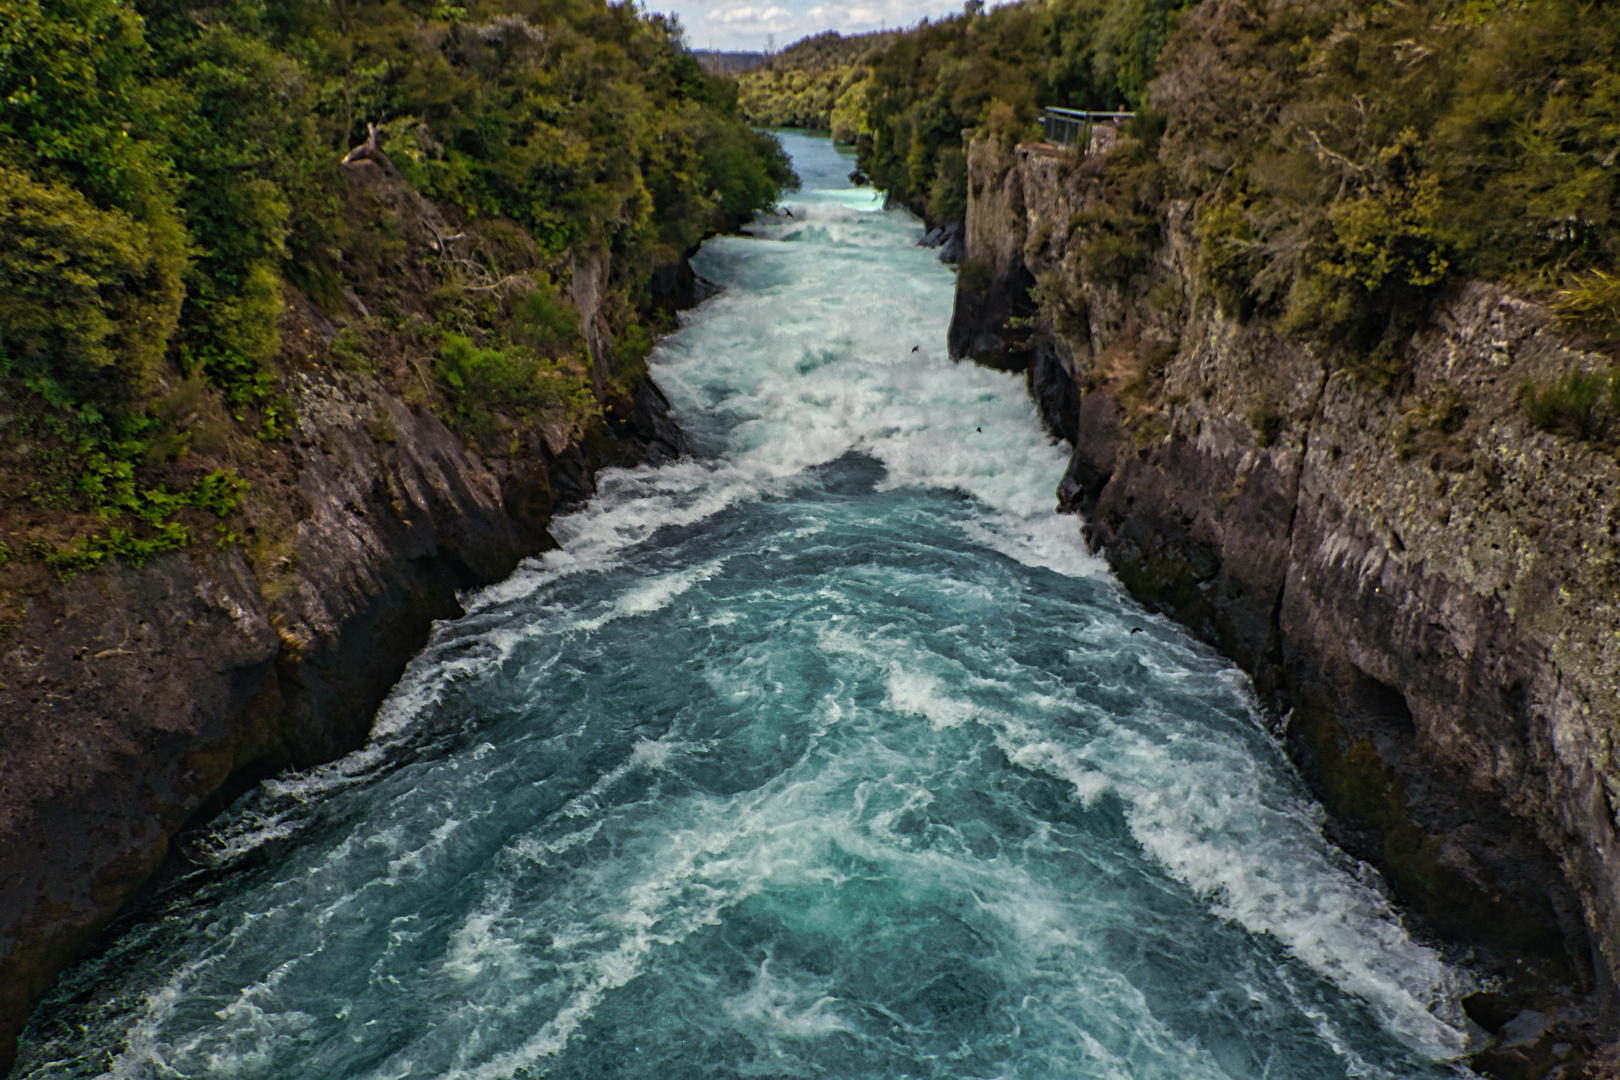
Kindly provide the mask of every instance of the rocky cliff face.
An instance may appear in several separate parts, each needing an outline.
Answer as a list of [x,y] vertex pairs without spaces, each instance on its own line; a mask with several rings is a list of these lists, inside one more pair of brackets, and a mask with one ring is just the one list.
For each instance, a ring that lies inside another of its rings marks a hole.
[[[140,568],[112,564],[55,587],[36,601],[0,646],[0,937],[0,1075],[5,1071],[33,1002],[69,960],[163,862],[172,838],[189,820],[209,818],[254,781],[283,768],[330,760],[363,744],[378,705],[437,620],[459,615],[458,592],[499,581],[525,556],[553,546],[546,528],[554,509],[589,496],[597,466],[612,461],[655,459],[680,452],[679,438],[658,388],[643,380],[627,401],[608,401],[608,422],[580,439],[565,431],[542,431],[526,443],[477,451],[372,376],[328,369],[290,376],[286,384],[299,418],[296,436],[273,447],[281,466],[265,470],[272,541],[250,561],[236,544],[167,556]],[[584,323],[599,335],[599,319],[586,307]],[[295,318],[288,335],[317,332]]]
[[1409,345],[1404,375],[1391,382],[1332,365],[1308,345],[1226,319],[1198,285],[1188,206],[1165,206],[1164,242],[1148,265],[1100,280],[1071,226],[1102,198],[1102,161],[981,139],[970,144],[967,246],[950,340],[954,354],[1024,370],[1051,429],[1075,447],[1060,495],[1136,597],[1217,645],[1251,673],[1288,749],[1330,812],[1333,838],[1377,866],[1426,931],[1464,945],[1500,988],[1469,1000],[1471,1014],[1492,1031],[1525,1010],[1541,1014],[1542,1038],[1484,1051],[1475,1066],[1498,1076],[1539,1075],[1554,1067],[1552,1042],[1599,1039],[1613,1026],[1612,973],[1620,963],[1620,862],[1614,805],[1620,782],[1613,742],[1620,720],[1620,467],[1608,453],[1533,429],[1522,414],[1521,387],[1608,361],[1579,351],[1540,309],[1500,289],[1474,284],[1452,294]]

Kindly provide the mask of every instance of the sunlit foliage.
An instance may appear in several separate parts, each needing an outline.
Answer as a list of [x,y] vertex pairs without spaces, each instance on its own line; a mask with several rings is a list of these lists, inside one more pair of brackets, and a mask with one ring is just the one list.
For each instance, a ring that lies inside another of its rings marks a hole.
[[[516,296],[538,289],[542,305],[560,303],[550,281],[585,250],[611,269],[600,295],[607,328],[637,341],[656,312],[649,281],[714,231],[738,226],[794,180],[779,145],[751,130],[737,108],[735,84],[703,72],[673,20],[605,0],[477,0],[464,6],[407,0],[0,0],[0,391],[28,417],[6,429],[0,455],[19,478],[8,495],[61,511],[97,514],[111,529],[77,547],[85,560],[131,551],[165,521],[143,515],[138,475],[154,461],[183,460],[189,445],[165,401],[200,378],[249,436],[283,438],[292,421],[278,358],[288,282],[330,309],[404,250],[388,221],[355,221],[341,162],[359,146],[389,161],[406,186],[460,222],[489,249],[524,250],[527,264],[498,290],[476,293],[452,261],[433,271],[457,307],[440,311],[442,353],[466,361],[440,368],[442,400],[482,418],[506,389],[521,388],[511,407],[530,419],[543,398],[571,415],[591,412],[577,400],[589,359],[575,326],[563,358],[554,339],[542,347]],[[94,459],[127,476],[136,503],[72,481]],[[356,362],[348,339],[333,344],[333,362]]]
[[1558,0],[1507,3],[1263,2],[1212,0],[1192,12],[1165,52],[1151,99],[1170,119],[1161,157],[1185,195],[1196,200],[1204,277],[1231,315],[1272,317],[1388,374],[1398,369],[1400,344],[1441,288],[1460,277],[1509,280],[1535,289],[1598,280],[1580,273],[1613,266],[1620,255],[1616,141],[1620,138],[1619,83],[1612,61],[1620,46],[1620,14],[1613,6]]

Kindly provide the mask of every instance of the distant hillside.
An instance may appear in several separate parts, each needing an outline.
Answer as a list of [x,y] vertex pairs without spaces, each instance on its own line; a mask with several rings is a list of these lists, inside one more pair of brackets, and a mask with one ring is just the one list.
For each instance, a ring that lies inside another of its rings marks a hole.
[[767,54],[760,52],[729,52],[703,49],[705,50],[693,50],[693,55],[710,75],[736,75],[758,67],[767,62]]
[[769,67],[778,70],[796,68],[809,70],[862,62],[886,48],[906,32],[897,30],[873,32],[845,37],[833,30],[804,38],[788,46],[769,59]]
[[872,61],[903,35],[898,30],[845,37],[834,31],[801,39],[739,78],[739,103],[747,119],[758,125],[798,127],[831,132],[838,142],[853,143],[858,138],[866,108],[865,88]]

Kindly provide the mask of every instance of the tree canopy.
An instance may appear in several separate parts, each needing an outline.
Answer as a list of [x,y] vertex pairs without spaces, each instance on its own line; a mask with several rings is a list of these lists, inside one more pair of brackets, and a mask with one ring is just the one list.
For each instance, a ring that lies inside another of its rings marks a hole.
[[[1114,217],[1143,220],[1140,192],[1193,203],[1203,276],[1230,315],[1264,317],[1364,356],[1388,351],[1447,284],[1466,277],[1508,281],[1542,292],[1598,330],[1620,334],[1620,182],[1620,71],[1620,6],[1587,0],[1034,0],[920,24],[861,57],[847,93],[830,107],[845,112],[841,133],[858,145],[860,168],[894,199],[934,222],[961,219],[967,202],[963,130],[1034,139],[1040,106],[1135,110],[1142,119],[1110,167],[1135,177],[1109,189],[1134,193]],[[1101,230],[1115,268],[1142,262],[1123,247],[1153,241],[1155,229]]]
[[[166,476],[181,480],[187,455],[162,402],[187,380],[203,379],[247,428],[270,440],[288,430],[278,329],[291,288],[336,311],[348,290],[375,280],[399,226],[381,219],[358,221],[342,163],[358,146],[386,161],[405,188],[484,241],[524,252],[522,282],[549,297],[584,251],[610,268],[601,306],[612,331],[641,342],[657,313],[649,282],[710,233],[739,225],[795,181],[779,144],[750,128],[738,109],[734,82],[705,73],[672,19],[606,0],[274,0],[0,0],[0,287],[0,389],[25,415],[0,436],[9,497],[106,522],[137,516],[158,445],[170,447]],[[512,361],[500,371],[531,371],[585,345],[577,330],[537,352],[512,297],[495,304],[465,292],[467,273],[447,257],[433,272],[442,295],[460,297],[436,334],[478,338],[483,354],[444,340],[464,376],[491,350]],[[126,494],[115,499],[77,479],[96,455],[116,464]],[[437,390],[454,399],[466,390],[442,378]],[[545,383],[544,400],[577,399]]]

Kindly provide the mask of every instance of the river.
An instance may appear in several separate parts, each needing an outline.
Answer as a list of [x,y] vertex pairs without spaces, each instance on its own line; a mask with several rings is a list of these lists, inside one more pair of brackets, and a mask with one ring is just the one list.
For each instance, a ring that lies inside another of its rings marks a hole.
[[1468,1034],[1457,1001],[1469,981],[1404,930],[1374,875],[1322,840],[1321,815],[1266,728],[1244,676],[1221,657],[1131,602],[1053,504],[1066,453],[1044,435],[1019,377],[952,362],[943,354],[954,279],[918,240],[920,224],[843,179],[853,163],[823,138],[786,134],[806,189],[750,236],[711,239],[696,259],[700,273],[724,286],[652,358],[696,452],[677,464],[604,473],[598,498],[554,526],[562,547],[467,601],[467,615],[440,627],[381,711],[371,745],[332,766],[266,783],[193,843],[205,865],[160,889],[42,1005],[24,1042],[18,1077],[449,1078],[577,1077],[1120,1078],[1453,1077]]

